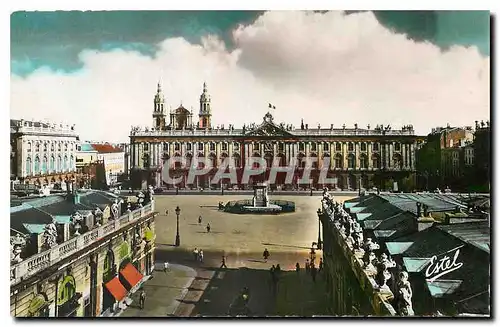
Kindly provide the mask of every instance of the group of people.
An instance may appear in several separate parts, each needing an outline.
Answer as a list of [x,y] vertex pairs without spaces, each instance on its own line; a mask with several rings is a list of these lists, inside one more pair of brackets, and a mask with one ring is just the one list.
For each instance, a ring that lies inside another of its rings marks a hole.
[[203,263],[204,255],[203,251],[204,250],[195,248],[193,251],[193,256],[195,261]]
[[271,281],[271,286],[274,293],[276,293],[277,289],[278,282],[280,278],[282,270],[281,272],[281,269],[280,264],[275,265],[277,266],[272,265],[271,269],[270,267]]

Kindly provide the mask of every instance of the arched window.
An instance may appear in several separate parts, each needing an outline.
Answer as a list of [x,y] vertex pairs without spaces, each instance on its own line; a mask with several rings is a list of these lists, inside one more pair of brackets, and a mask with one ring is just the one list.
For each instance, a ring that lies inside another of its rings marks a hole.
[[63,167],[63,171],[67,171],[68,169],[68,158],[65,154],[64,158]]
[[402,167],[402,156],[399,154],[395,154],[393,158],[394,166],[394,168],[399,169],[403,168]]
[[36,142],[35,148],[37,153],[38,152],[40,151],[40,143],[38,142]]
[[360,145],[360,150],[363,151],[367,151],[367,144],[364,142],[363,141]]
[[50,163],[49,168],[51,172],[55,171],[55,159],[53,155],[50,158]]
[[61,151],[61,142],[58,142],[58,151]]
[[343,160],[342,155],[338,154],[336,154],[335,159],[335,168],[337,168],[342,169],[343,167]]
[[30,157],[29,156],[26,160],[26,175],[31,175],[32,171],[32,161]]
[[27,151],[30,152],[32,151],[32,143],[30,142],[28,142],[27,147]]
[[57,159],[57,162],[56,171],[61,171],[62,169],[62,159],[60,154]]
[[54,151],[54,144],[55,143],[51,142],[51,151]]
[[75,164],[73,155],[70,156],[69,166],[70,170],[73,170],[75,168]]
[[48,146],[47,142],[44,142],[43,149],[44,152],[47,152],[48,150]]
[[40,173],[40,160],[38,156],[36,158],[35,156],[34,167],[34,174],[36,175]]
[[47,173],[48,165],[48,161],[46,156],[44,156],[42,160],[42,163],[41,174],[45,174]]
[[65,143],[65,150],[63,151],[67,152],[68,150],[68,143]]
[[[64,278],[60,283],[58,288],[57,303],[61,308],[63,304],[64,304],[69,301],[75,296],[76,292],[76,283],[74,277],[70,275],[68,275],[64,277]],[[62,309],[58,310],[58,312],[61,316],[68,314],[69,313],[65,310],[61,310]]]
[[350,154],[348,157],[348,168],[354,169],[356,166],[356,159],[354,155],[355,154]]

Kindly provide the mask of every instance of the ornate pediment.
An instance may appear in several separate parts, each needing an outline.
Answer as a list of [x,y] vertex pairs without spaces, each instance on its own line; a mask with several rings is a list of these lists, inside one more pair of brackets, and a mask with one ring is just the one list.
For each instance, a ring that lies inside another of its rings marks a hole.
[[277,126],[273,123],[269,121],[266,121],[253,130],[248,131],[245,135],[266,136],[291,136],[291,134],[285,130]]

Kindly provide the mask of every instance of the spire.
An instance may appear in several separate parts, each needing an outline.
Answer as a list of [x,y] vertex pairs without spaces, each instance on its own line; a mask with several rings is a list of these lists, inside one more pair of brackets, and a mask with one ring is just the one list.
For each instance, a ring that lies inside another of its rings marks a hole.
[[203,91],[204,93],[208,92],[207,87],[206,80],[203,84]]
[[157,92],[158,94],[161,93],[162,89],[161,91],[161,86],[160,81],[158,81],[157,88]]

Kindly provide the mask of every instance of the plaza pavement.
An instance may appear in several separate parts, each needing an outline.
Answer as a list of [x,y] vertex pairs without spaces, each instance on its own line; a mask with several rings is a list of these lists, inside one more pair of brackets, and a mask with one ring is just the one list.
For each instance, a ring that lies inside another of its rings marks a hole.
[[[146,282],[146,288],[153,281],[152,289],[158,286],[150,295],[148,292],[146,307],[153,306],[142,313],[132,311],[122,316],[175,316],[179,317],[192,316],[223,316],[227,314],[230,304],[244,286],[249,287],[251,295],[248,307],[254,316],[283,315],[302,315],[323,314],[323,308],[317,302],[324,300],[319,277],[316,284],[312,284],[309,276],[302,276],[297,281],[294,270],[296,261],[303,267],[313,241],[318,241],[318,218],[316,212],[320,203],[321,196],[272,196],[271,200],[286,200],[295,202],[297,212],[278,215],[242,215],[225,213],[217,210],[217,203],[245,199],[249,199],[247,195],[230,196],[210,195],[197,196],[189,195],[156,195],[155,200],[155,210],[160,213],[155,220],[156,245],[155,260],[168,262],[191,267],[197,272],[190,287],[181,287],[188,292],[170,293],[161,292],[161,285],[178,285],[183,283],[182,276],[179,282],[175,281],[156,279]],[[279,263],[283,271],[288,270],[279,286],[277,296],[272,294],[269,283],[270,277],[269,268]],[[180,227],[181,247],[174,247],[176,228],[175,206],[181,207],[179,223]],[[195,247],[204,251],[204,264],[194,261],[192,252]],[[219,270],[222,254],[227,256],[227,269]],[[271,255],[268,261],[264,262],[262,255],[264,248],[268,249]],[[205,228],[208,221],[213,229],[208,234]],[[352,197],[342,197],[336,196],[337,200],[344,201]],[[202,225],[198,224],[198,215],[203,217]],[[317,251],[317,257],[321,257],[321,251]],[[165,209],[170,212],[165,216]],[[171,303],[176,303],[175,310]]]

